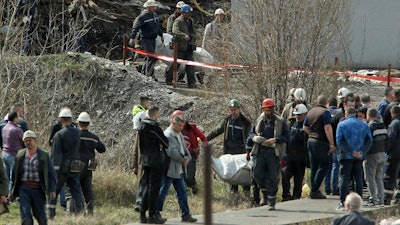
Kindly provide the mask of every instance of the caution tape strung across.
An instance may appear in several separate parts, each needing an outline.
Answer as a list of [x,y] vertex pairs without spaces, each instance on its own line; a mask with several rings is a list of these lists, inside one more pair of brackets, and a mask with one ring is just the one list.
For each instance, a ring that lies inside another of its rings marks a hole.
[[[257,69],[260,67],[254,66],[249,66],[237,64],[232,64],[220,65],[208,63],[204,63],[186,60],[181,59],[177,59],[177,63],[182,64],[201,67],[205,68],[221,70],[232,68],[253,69]],[[342,72],[336,71],[333,73],[340,75],[344,75],[350,77],[355,77],[365,79],[378,81],[383,82],[387,82],[389,77],[383,76],[375,76],[361,75],[356,73],[348,72]],[[126,47],[126,49],[139,54],[159,59],[165,61],[170,62],[174,62],[173,57],[152,53],[139,49],[129,48],[131,47]],[[297,70],[290,71],[296,73],[309,74],[313,74],[313,71]],[[400,83],[400,78],[394,77],[390,77],[390,82],[396,83]]]

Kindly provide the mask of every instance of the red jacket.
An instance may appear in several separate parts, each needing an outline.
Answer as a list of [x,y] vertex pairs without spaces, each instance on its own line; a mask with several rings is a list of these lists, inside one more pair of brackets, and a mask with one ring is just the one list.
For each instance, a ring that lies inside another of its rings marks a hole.
[[199,148],[198,137],[203,143],[208,141],[206,137],[202,131],[198,129],[195,123],[187,122],[186,122],[182,131],[182,133],[184,137],[187,148],[188,148],[191,155],[195,155],[197,158],[199,154]]

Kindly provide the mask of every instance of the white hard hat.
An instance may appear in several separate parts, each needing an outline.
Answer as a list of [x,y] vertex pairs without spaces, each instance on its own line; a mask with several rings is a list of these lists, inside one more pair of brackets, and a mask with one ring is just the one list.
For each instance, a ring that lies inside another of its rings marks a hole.
[[68,108],[62,108],[59,114],[59,117],[72,118],[72,113],[70,109]]
[[347,88],[343,87],[339,89],[337,93],[337,98],[341,98],[340,99],[345,97],[349,92],[349,90]]
[[308,112],[308,111],[307,107],[303,104],[297,104],[293,110],[293,114],[297,115],[298,114],[304,114]]
[[30,130],[28,130],[24,132],[22,140],[24,141],[26,138],[32,138],[36,139],[36,133],[35,135],[34,131]]
[[91,122],[89,114],[86,112],[81,112],[78,117],[77,121],[80,122]]
[[147,8],[146,7],[158,6],[157,7],[160,5],[159,2],[158,2],[154,0],[149,0],[145,2],[143,6],[143,7]]
[[182,8],[185,4],[185,2],[184,1],[180,1],[176,4],[176,8],[180,8],[178,9]]
[[296,100],[306,101],[304,100],[308,99],[306,97],[306,93],[304,89],[302,88],[298,88],[294,91],[293,95]]
[[225,14],[223,9],[219,8],[217,10],[216,8],[214,15]]

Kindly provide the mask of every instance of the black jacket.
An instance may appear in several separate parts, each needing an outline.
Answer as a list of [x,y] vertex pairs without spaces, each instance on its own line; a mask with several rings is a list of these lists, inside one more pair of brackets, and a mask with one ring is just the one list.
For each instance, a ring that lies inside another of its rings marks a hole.
[[373,143],[371,148],[367,154],[372,154],[380,152],[384,152],[388,150],[389,146],[388,132],[383,122],[382,122],[378,120],[373,120],[371,121],[370,121],[368,125],[369,125],[373,138]]
[[63,128],[55,134],[53,138],[53,142],[51,148],[51,158],[53,162],[55,170],[60,170],[66,173],[69,172],[69,168],[71,160],[80,160],[80,156],[79,152],[80,142],[81,131],[78,129],[70,125]]
[[134,39],[139,31],[140,29],[141,33],[141,38],[148,39],[154,39],[158,36],[163,37],[163,33],[158,19],[157,13],[150,14],[147,10],[144,10],[138,17],[135,21],[136,21],[134,25],[133,26],[131,33],[131,38]]
[[80,155],[81,161],[84,161],[85,163],[90,160],[95,158],[95,150],[100,153],[104,153],[106,150],[106,148],[103,142],[101,142],[98,136],[94,134],[87,130],[81,130],[80,147]]
[[165,152],[160,146],[161,144],[163,148],[168,148],[168,140],[165,136],[163,131],[157,122],[153,120],[146,118],[141,121],[141,125],[138,132],[139,137],[140,153],[141,160],[142,166],[158,166],[162,165]]
[[352,210],[340,217],[335,218],[332,223],[332,225],[374,225],[375,223],[374,221],[368,218],[361,215],[360,212]]

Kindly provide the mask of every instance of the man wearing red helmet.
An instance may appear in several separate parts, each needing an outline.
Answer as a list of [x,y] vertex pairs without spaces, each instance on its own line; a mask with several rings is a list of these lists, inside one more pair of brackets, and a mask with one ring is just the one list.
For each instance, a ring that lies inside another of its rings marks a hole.
[[[191,155],[191,159],[187,165],[186,172],[185,181],[188,187],[192,188],[192,192],[195,196],[198,192],[198,188],[197,183],[195,178],[196,172],[196,165],[197,159],[200,153],[199,141],[201,139],[202,147],[206,146],[208,143],[207,139],[203,132],[199,129],[195,123],[186,120],[181,133],[183,134],[185,143]],[[180,110],[175,110],[171,116],[171,121],[175,116],[180,116],[184,117],[184,112]]]
[[260,205],[264,205],[268,204],[269,206],[268,210],[275,210],[276,196],[278,190],[278,186],[280,166],[280,161],[284,156],[286,148],[286,144],[289,140],[289,131],[285,120],[276,114],[274,110],[275,104],[273,100],[269,98],[265,98],[262,103],[262,108],[264,112],[259,116],[247,140],[248,149],[251,148],[251,153],[254,158],[254,162],[253,175],[256,182],[263,194],[263,198],[260,203]]

